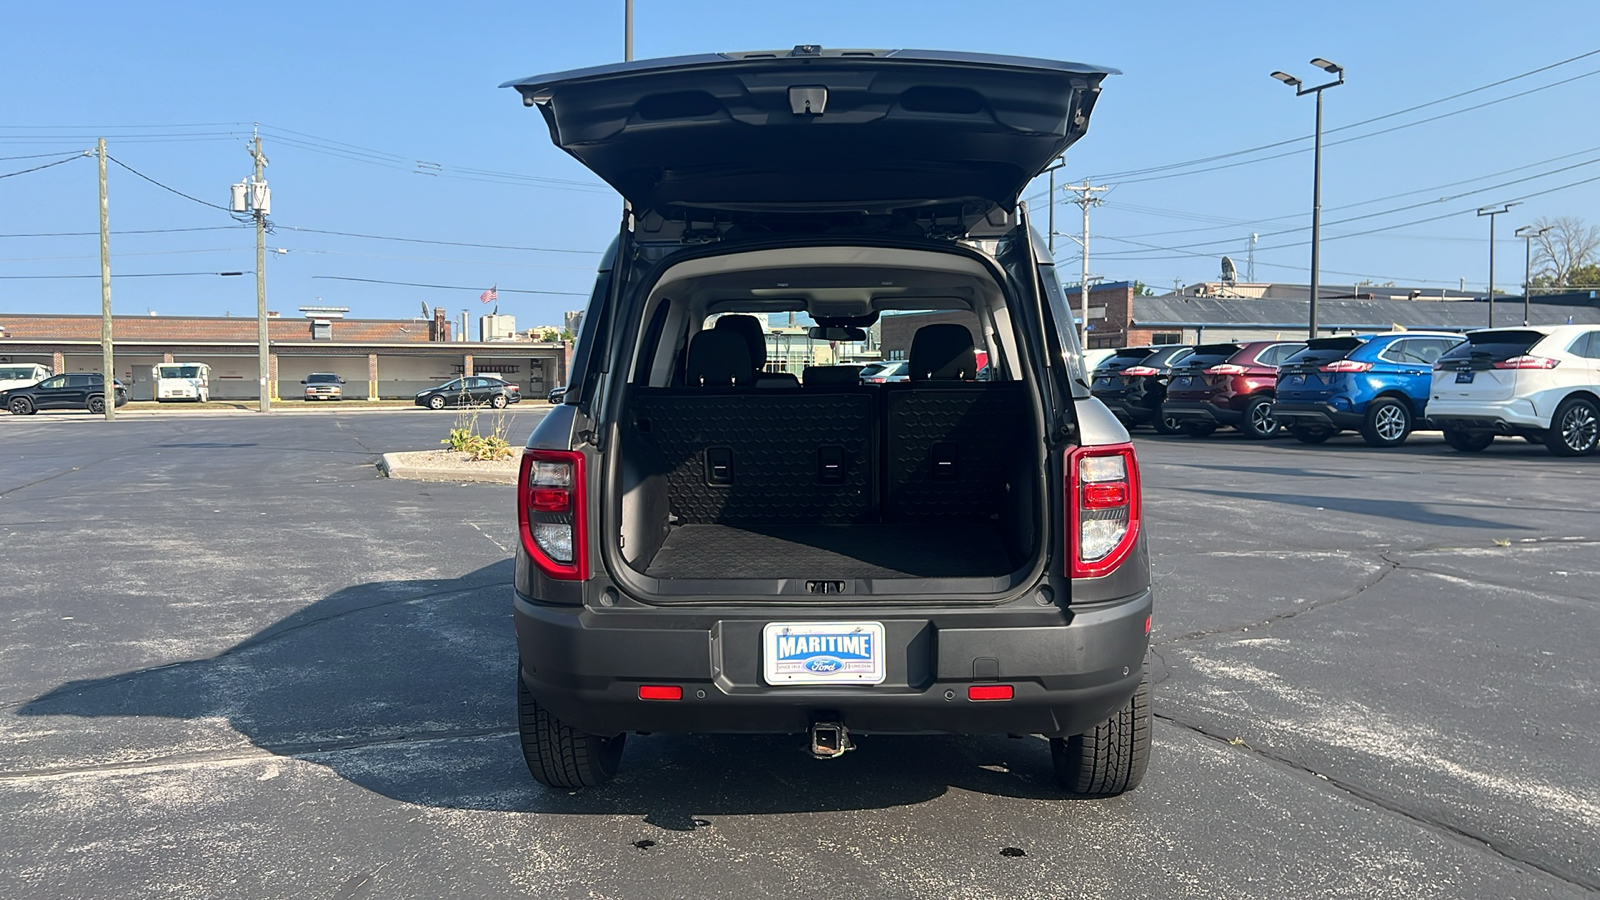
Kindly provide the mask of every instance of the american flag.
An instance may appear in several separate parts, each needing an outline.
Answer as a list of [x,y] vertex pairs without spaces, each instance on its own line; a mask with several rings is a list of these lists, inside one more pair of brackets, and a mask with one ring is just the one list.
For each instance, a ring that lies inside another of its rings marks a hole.
[[497,285],[485,291],[480,296],[480,301],[486,304],[497,300]]

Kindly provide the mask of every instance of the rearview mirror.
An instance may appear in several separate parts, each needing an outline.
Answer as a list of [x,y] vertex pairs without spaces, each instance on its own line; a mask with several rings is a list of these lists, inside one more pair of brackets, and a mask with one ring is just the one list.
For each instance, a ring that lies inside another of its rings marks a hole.
[[866,333],[864,329],[857,327],[825,326],[812,326],[807,331],[808,337],[814,340],[824,340],[832,342],[858,342],[866,340]]

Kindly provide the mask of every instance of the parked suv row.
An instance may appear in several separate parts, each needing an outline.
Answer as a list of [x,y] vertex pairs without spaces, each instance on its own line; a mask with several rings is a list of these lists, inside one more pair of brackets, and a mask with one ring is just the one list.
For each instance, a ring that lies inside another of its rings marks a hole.
[[1439,358],[1433,369],[1430,416],[1453,448],[1465,452],[1482,451],[1499,435],[1517,435],[1545,443],[1552,453],[1565,457],[1595,453],[1600,436],[1600,330],[1593,325],[1488,329],[1469,333],[1464,341]]
[[1108,357],[1093,372],[1092,391],[1127,426],[1150,425],[1160,434],[1178,434],[1181,429],[1180,420],[1165,412],[1164,407],[1173,368],[1193,355],[1193,347],[1179,345],[1121,348]]
[[1344,430],[1358,430],[1368,445],[1388,448],[1402,444],[1414,430],[1425,424],[1434,363],[1464,339],[1458,334],[1419,332],[1391,332],[1314,339],[1279,367],[1276,399],[1270,413],[1303,443],[1320,443]]
[[1248,437],[1258,439],[1270,438],[1278,432],[1279,426],[1271,411],[1277,388],[1277,366],[1305,346],[1304,342],[1255,341],[1244,343],[1223,343],[1198,346],[1172,369],[1163,413],[1175,419],[1183,432],[1193,437],[1207,436],[1221,426],[1232,426]]
[[[99,414],[105,412],[105,392],[103,375],[99,373],[69,373],[50,377],[31,385],[0,391],[0,405],[15,415],[31,415],[41,410],[60,409],[80,409]],[[127,391],[120,381],[113,379],[115,407],[121,407],[128,402]]]

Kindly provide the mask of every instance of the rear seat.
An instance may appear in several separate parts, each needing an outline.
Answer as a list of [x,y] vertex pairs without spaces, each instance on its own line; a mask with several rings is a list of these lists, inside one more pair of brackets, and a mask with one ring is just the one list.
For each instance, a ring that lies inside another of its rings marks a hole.
[[840,524],[917,521],[986,521],[1002,509],[1008,484],[1016,477],[1014,443],[1026,433],[1027,396],[1021,382],[976,383],[973,338],[963,325],[929,325],[916,332],[911,353],[912,383],[884,386],[816,384],[809,368],[804,389],[783,391],[753,390],[740,374],[751,371],[748,347],[732,330],[700,332],[689,345],[686,387],[632,389],[629,403],[636,438],[659,456],[655,463],[665,475],[670,508],[681,524],[763,525]]
[[1027,398],[1022,382],[974,382],[977,370],[973,338],[965,325],[945,323],[924,326],[915,333],[909,357],[910,382],[885,386],[883,508],[883,521],[981,521],[1001,512],[1017,457],[1014,444],[1024,435]]
[[638,439],[656,451],[666,479],[670,507],[681,524],[765,525],[870,523],[877,520],[876,462],[878,458],[873,397],[863,390],[752,391],[735,373],[751,371],[747,345],[734,331],[714,329],[697,334],[689,347],[687,371],[689,385],[681,388],[635,388],[628,403]]

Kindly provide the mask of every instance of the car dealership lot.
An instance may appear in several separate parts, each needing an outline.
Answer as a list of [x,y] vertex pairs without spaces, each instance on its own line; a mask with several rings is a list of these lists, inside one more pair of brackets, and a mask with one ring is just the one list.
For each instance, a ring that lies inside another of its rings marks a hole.
[[[1454,454],[1431,432],[1387,452],[1342,439],[1311,448],[1289,441],[1139,437],[1156,579],[1156,751],[1144,786],[1117,801],[1055,800],[1047,746],[1037,738],[868,737],[838,761],[811,760],[798,737],[631,738],[618,781],[595,793],[550,792],[531,781],[516,748],[509,585],[514,513],[508,487],[391,481],[376,476],[377,453],[435,447],[450,419],[423,410],[292,416],[37,417],[0,419],[0,878],[21,896],[789,896],[804,892],[898,896],[1585,897],[1600,884],[1600,678],[1592,658],[1600,623],[1600,459],[1557,460],[1536,444],[1502,439],[1482,455]],[[524,404],[509,413],[520,437],[546,408]]]

